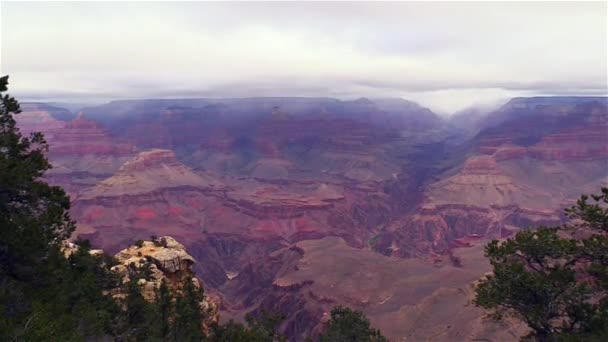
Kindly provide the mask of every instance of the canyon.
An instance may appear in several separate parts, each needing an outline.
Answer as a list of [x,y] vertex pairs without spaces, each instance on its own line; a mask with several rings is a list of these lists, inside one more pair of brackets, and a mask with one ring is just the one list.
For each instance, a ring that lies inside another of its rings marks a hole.
[[207,292],[218,300],[220,319],[242,319],[246,313],[275,309],[288,314],[280,329],[296,342],[318,333],[332,306],[340,304],[361,310],[392,340],[433,340],[512,339],[526,331],[515,322],[496,323],[471,304],[474,282],[491,269],[482,252],[488,240],[508,237],[520,229],[543,224],[559,224],[564,221],[563,208],[572,204],[580,194],[593,192],[608,184],[608,99],[600,97],[539,97],[512,99],[499,108],[481,115],[444,118],[415,103],[399,99],[362,99],[347,101],[325,98],[273,98],[124,100],[83,108],[76,112],[42,103],[26,103],[17,118],[22,133],[42,131],[50,145],[48,157],[54,167],[43,176],[51,183],[64,187],[72,199],[71,215],[78,223],[75,237],[90,239],[94,247],[114,254],[137,240],[169,235],[182,243],[196,262],[192,267]]

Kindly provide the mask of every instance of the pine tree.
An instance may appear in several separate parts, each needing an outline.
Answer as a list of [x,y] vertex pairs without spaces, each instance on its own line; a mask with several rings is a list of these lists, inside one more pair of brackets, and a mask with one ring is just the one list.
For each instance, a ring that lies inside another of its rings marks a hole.
[[[600,194],[591,196],[583,195],[573,207],[566,209],[566,214],[574,221],[570,224],[558,227],[541,227],[518,232],[515,237],[502,242],[494,240],[487,246],[485,251],[493,268],[493,274],[482,280],[476,289],[475,304],[493,311],[495,317],[500,318],[506,314],[513,315],[527,324],[532,331],[528,338],[540,341],[569,340],[608,340],[608,188],[602,188]],[[590,196],[594,203],[589,203]]]
[[201,341],[203,337],[202,325],[204,317],[201,311],[201,303],[204,298],[204,294],[202,288],[196,287],[191,279],[184,279],[184,285],[180,293],[176,296],[175,303],[175,314],[173,328],[174,339],[177,341]]
[[255,315],[248,313],[245,318],[247,325],[235,322],[231,320],[223,325],[214,327],[213,332],[211,336],[211,340],[217,342],[282,342],[287,341],[287,338],[276,331],[278,327],[285,317],[283,313],[262,311]]
[[157,310],[157,316],[159,320],[159,337],[164,341],[168,340],[171,336],[171,320],[174,314],[174,308],[173,297],[169,288],[166,281],[163,279],[159,288],[157,289],[155,302]]
[[67,213],[70,206],[69,198],[60,187],[49,185],[39,178],[51,167],[44,154],[49,149],[42,133],[34,133],[27,137],[22,136],[17,127],[14,115],[21,113],[19,103],[11,96],[3,94],[7,89],[8,76],[0,77],[0,92],[1,96],[0,113],[0,268],[0,273],[20,280],[29,280],[36,276],[35,265],[48,256],[52,249],[58,248],[59,244],[70,236],[76,226]]
[[145,264],[141,267],[137,267],[133,263],[128,266],[128,280],[123,285],[123,292],[125,295],[123,302],[126,327],[126,333],[124,334],[129,340],[138,341],[149,340],[157,335],[157,316],[153,304],[147,301],[142,294],[142,289],[139,283],[141,279],[145,280],[149,279],[149,265]]
[[75,225],[68,213],[70,205],[69,198],[61,188],[49,185],[41,179],[42,174],[51,167],[44,154],[49,148],[41,133],[34,133],[27,137],[22,136],[17,127],[14,116],[20,113],[19,104],[14,98],[3,93],[7,90],[8,76],[0,77],[0,300],[0,340],[59,341],[83,340],[88,337],[111,335],[114,328],[110,318],[118,312],[119,308],[114,302],[103,294],[104,286],[110,286],[114,279],[110,273],[108,260],[90,255],[88,245],[82,245],[79,251],[66,258],[61,249],[62,244],[73,232]]
[[332,342],[336,341],[347,342],[384,342],[388,340],[383,336],[379,330],[372,327],[367,317],[361,311],[354,311],[348,308],[340,306],[337,306],[332,309],[330,319],[327,324],[324,331],[320,336],[320,342]]

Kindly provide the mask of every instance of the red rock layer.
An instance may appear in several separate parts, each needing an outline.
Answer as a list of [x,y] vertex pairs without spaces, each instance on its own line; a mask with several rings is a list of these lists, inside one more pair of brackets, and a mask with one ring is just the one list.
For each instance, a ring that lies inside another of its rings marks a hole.
[[65,126],[65,122],[54,119],[49,112],[36,110],[25,111],[15,116],[19,129],[23,135],[28,135],[33,132],[42,132],[47,140],[48,141],[52,141],[54,136]]
[[89,155],[100,155],[121,156],[131,154],[135,152],[135,147],[129,144],[116,139],[109,134],[101,125],[94,121],[86,118],[81,113],[77,118],[65,125],[65,127],[56,133],[52,141],[50,152],[51,157],[55,156],[70,155],[74,156]]
[[594,126],[580,127],[564,130],[547,136],[537,145],[528,148],[528,155],[534,158],[545,160],[559,160],[563,161],[578,160],[595,160],[608,159],[608,122],[597,122]]
[[496,161],[493,157],[485,155],[477,156],[468,159],[465,163],[462,173],[470,175],[496,175],[501,174],[501,172]]

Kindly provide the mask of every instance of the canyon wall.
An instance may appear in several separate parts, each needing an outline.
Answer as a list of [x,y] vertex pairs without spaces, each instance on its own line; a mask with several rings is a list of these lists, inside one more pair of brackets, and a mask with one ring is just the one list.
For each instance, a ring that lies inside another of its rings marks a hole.
[[[77,117],[39,104],[29,106],[17,119],[23,131],[44,131],[51,146],[48,156],[55,167],[44,176],[52,183],[64,186],[72,197],[72,216],[79,222],[76,234],[111,252],[152,235],[170,235],[178,239],[199,262],[193,266],[209,293],[221,299],[221,317],[241,319],[244,313],[264,309],[282,309],[290,313],[281,328],[294,340],[301,341],[308,332],[318,332],[331,306],[342,303],[361,309],[393,339],[416,339],[507,338],[499,328],[483,320],[482,312],[463,306],[470,299],[472,282],[488,270],[481,253],[486,239],[506,237],[521,229],[540,224],[558,224],[563,221],[562,208],[571,204],[581,193],[594,191],[608,183],[608,112],[605,98],[519,98],[486,115],[458,126],[413,103],[399,99],[343,101],[319,98],[262,98],[221,100],[205,99],[120,101],[85,109]],[[451,253],[461,255],[465,267],[456,267],[449,262]],[[515,334],[518,328],[513,326],[504,331]],[[419,320],[441,328],[436,331]],[[446,280],[446,286],[432,285]]]

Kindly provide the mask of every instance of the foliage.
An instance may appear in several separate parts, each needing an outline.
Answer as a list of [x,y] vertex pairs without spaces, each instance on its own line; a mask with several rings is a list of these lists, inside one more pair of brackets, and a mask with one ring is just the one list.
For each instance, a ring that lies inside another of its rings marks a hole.
[[70,206],[69,198],[61,188],[49,185],[41,179],[42,174],[51,167],[44,154],[49,148],[41,133],[33,133],[28,138],[19,133],[14,116],[20,113],[20,106],[14,98],[4,93],[7,89],[8,76],[0,77],[0,305],[0,340],[26,340],[31,341],[46,340],[81,340],[88,336],[100,336],[111,333],[114,328],[112,319],[119,307],[103,293],[103,289],[116,281],[109,271],[109,261],[103,257],[90,255],[88,244],[81,244],[80,249],[66,258],[61,249],[62,242],[68,239],[76,226],[67,213]]
[[204,317],[201,312],[200,304],[204,298],[204,294],[202,288],[196,287],[191,279],[186,279],[183,281],[184,285],[180,293],[176,296],[175,303],[175,314],[173,328],[173,334],[175,341],[199,341],[203,338],[202,331],[202,324]]
[[155,297],[153,301],[146,300],[142,294],[142,280],[149,280],[149,263],[143,263],[138,266],[130,264],[128,268],[128,281],[123,284],[121,292],[125,295],[122,301],[123,308],[122,317],[123,324],[117,336],[119,340],[136,341],[202,341],[206,339],[202,325],[207,313],[202,311],[200,305],[204,298],[203,289],[196,286],[191,278],[182,279],[179,283],[185,284],[179,289],[172,289],[164,278],[160,285],[155,291]]
[[153,304],[149,302],[143,297],[141,287],[138,281],[143,278],[136,277],[132,274],[129,281],[125,283],[123,290],[125,294],[125,298],[123,302],[125,311],[125,316],[126,330],[123,336],[130,340],[139,341],[148,340],[155,336],[155,325],[156,317]]
[[354,311],[348,308],[340,306],[337,306],[332,309],[330,319],[327,324],[324,331],[320,336],[320,342],[333,342],[338,341],[349,342],[382,342],[387,340],[380,332],[379,330],[372,327],[367,317],[361,311]]
[[79,249],[66,258],[58,248],[50,251],[45,261],[37,268],[40,272],[35,281],[29,282],[19,281],[6,277],[0,286],[0,306],[4,315],[0,320],[2,340],[17,340],[38,341],[59,340],[63,341],[82,340],[86,337],[112,335],[118,330],[119,323],[116,319],[122,312],[116,302],[103,293],[103,289],[111,288],[117,285],[118,280],[109,270],[111,263],[103,256],[90,255],[88,244],[82,244]]
[[8,76],[0,77],[0,95],[2,103],[0,105],[0,228],[0,272],[17,279],[31,278],[35,273],[32,266],[47,256],[53,248],[70,236],[75,227],[67,212],[70,205],[69,198],[60,187],[50,186],[40,179],[43,173],[51,167],[43,153],[48,150],[48,146],[41,133],[33,133],[28,137],[22,136],[17,127],[13,115],[20,113],[20,106],[12,96],[2,94],[7,90]]
[[174,317],[174,313],[173,296],[166,281],[163,279],[160,286],[156,292],[155,300],[158,320],[159,326],[159,337],[163,340],[167,340],[171,335],[171,318]]
[[278,327],[285,317],[282,313],[262,311],[259,315],[248,314],[245,318],[247,326],[237,323],[232,320],[223,325],[215,327],[211,340],[219,342],[281,342],[286,341],[286,337],[281,335],[277,331]]
[[[570,224],[560,227],[550,227],[542,226],[535,229],[518,232],[514,238],[501,242],[495,240],[486,246],[485,252],[493,268],[493,274],[482,280],[476,288],[475,304],[482,307],[493,310],[494,317],[500,318],[505,314],[513,315],[527,324],[533,332],[527,338],[541,341],[564,340],[606,340],[608,336],[608,223],[608,188],[602,188],[600,195],[581,196],[576,205],[564,211],[573,220]],[[589,203],[590,197],[594,203]]]

